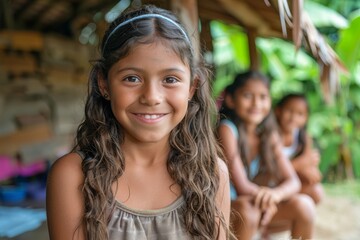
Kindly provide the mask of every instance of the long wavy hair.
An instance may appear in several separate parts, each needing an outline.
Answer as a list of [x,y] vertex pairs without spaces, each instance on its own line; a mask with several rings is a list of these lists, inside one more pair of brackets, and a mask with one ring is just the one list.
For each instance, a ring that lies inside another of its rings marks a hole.
[[[274,160],[274,154],[272,144],[270,140],[271,136],[277,129],[276,122],[271,109],[269,113],[257,127],[256,131],[260,139],[259,155],[260,157],[260,172],[264,172],[270,173],[272,177],[276,178],[280,177],[276,175],[276,163]],[[245,124],[243,120],[238,115],[234,110],[226,105],[226,101],[224,101],[220,109],[220,119],[229,119],[237,126],[239,133],[238,144],[240,155],[246,171],[249,175],[249,164],[252,159],[249,159],[249,145],[246,137]],[[257,81],[261,81],[267,88],[270,92],[270,79],[258,71],[251,70],[237,74],[232,84],[231,84],[225,88],[225,95],[229,95],[234,99],[237,90],[245,86],[248,82],[256,80]]]
[[[107,225],[110,219],[115,201],[111,186],[125,171],[125,161],[121,145],[124,140],[124,131],[113,115],[109,101],[105,100],[100,93],[97,78],[102,77],[107,80],[110,67],[129,53],[137,45],[150,43],[156,41],[161,41],[173,49],[189,67],[191,71],[192,85],[195,78],[199,80],[195,93],[188,106],[188,110],[184,118],[170,133],[170,151],[167,162],[167,168],[170,175],[175,182],[181,186],[181,191],[186,203],[184,211],[184,219],[185,227],[194,239],[215,239],[221,226],[228,234],[228,230],[222,213],[216,205],[216,194],[219,188],[219,171],[217,162],[221,152],[213,133],[215,125],[213,121],[216,117],[216,107],[211,95],[209,80],[209,73],[200,60],[195,63],[193,50],[188,37],[175,24],[160,18],[144,18],[126,24],[112,33],[113,29],[126,20],[142,14],[151,13],[161,14],[180,24],[173,14],[168,11],[148,4],[138,9],[124,13],[111,23],[108,29],[105,33],[100,47],[101,57],[94,62],[89,78],[89,90],[85,108],[85,117],[77,131],[75,149],[82,151],[86,157],[82,162],[82,168],[85,178],[82,189],[85,200],[85,213],[83,219],[87,239],[91,240],[108,239]],[[220,218],[220,226],[216,223]]]
[[[289,93],[281,98],[275,107],[280,109],[284,107],[288,101],[292,100],[293,99],[298,99],[304,102],[305,103],[307,114],[308,112],[309,114],[310,110],[309,104],[304,94],[298,93]],[[300,129],[299,127],[298,141],[299,145],[294,154],[292,154],[291,159],[292,159],[302,154],[304,151],[306,143],[306,138],[307,120],[306,123]],[[280,122],[278,118],[277,120],[279,122]],[[281,126],[279,129],[280,129],[281,132]]]

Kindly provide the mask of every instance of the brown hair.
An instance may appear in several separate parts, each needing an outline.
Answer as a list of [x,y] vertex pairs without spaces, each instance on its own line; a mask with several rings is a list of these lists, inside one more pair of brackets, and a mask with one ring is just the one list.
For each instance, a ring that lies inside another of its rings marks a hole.
[[109,103],[101,96],[97,80],[100,75],[107,80],[107,74],[112,65],[128,54],[134,46],[160,40],[172,48],[191,69],[192,83],[195,76],[198,80],[198,85],[194,95],[189,103],[188,110],[183,120],[170,132],[170,142],[171,150],[168,157],[167,166],[169,173],[176,183],[180,185],[186,204],[184,216],[185,226],[194,239],[215,239],[219,231],[219,226],[216,226],[216,219],[220,218],[221,226],[228,232],[222,213],[216,206],[216,194],[219,188],[219,171],[217,162],[220,152],[213,134],[213,120],[216,113],[216,108],[211,96],[210,86],[208,80],[209,75],[207,69],[199,63],[194,62],[194,54],[190,43],[179,27],[161,18],[149,18],[139,19],[128,24],[123,25],[119,30],[113,31],[119,24],[126,20],[145,13],[154,13],[163,15],[179,24],[177,19],[168,11],[152,6],[142,6],[141,8],[121,15],[110,25],[103,38],[101,57],[95,61],[89,79],[89,91],[85,108],[85,118],[79,127],[77,133],[75,150],[81,150],[87,156],[82,163],[82,168],[85,178],[83,189],[85,201],[85,213],[83,221],[86,228],[86,239],[108,239],[107,226],[115,201],[111,186],[124,172],[125,162],[121,147],[124,137],[122,127],[117,121],[113,114]]

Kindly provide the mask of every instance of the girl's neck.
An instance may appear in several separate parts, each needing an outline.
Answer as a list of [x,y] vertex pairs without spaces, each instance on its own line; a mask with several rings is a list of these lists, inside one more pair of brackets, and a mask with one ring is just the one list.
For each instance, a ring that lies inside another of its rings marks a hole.
[[125,160],[125,168],[121,177],[114,183],[113,187],[116,199],[128,207],[135,209],[145,209],[150,210],[163,208],[168,206],[181,196],[181,188],[170,175],[167,168],[167,161],[170,150],[169,142],[163,141],[155,143],[151,143],[131,142],[128,138],[121,146],[122,147]]
[[288,130],[286,130],[282,128],[280,132],[281,132],[281,135],[290,137],[290,136],[292,137],[297,130],[296,128]]
[[170,147],[168,143],[136,143],[129,141],[125,141],[121,146],[126,162],[130,163],[149,167],[160,164],[166,164],[170,151]]
[[293,129],[289,131],[287,131],[281,130],[281,135],[284,147],[285,146],[291,146],[293,144],[294,138],[294,134],[296,130],[297,129]]
[[256,132],[257,126],[258,125],[252,124],[245,124],[245,130],[247,135],[257,135],[257,130]]

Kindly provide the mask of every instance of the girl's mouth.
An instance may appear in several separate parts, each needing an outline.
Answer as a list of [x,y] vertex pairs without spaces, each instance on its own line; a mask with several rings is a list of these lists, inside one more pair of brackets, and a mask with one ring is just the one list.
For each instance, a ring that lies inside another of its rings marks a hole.
[[143,121],[155,121],[159,120],[167,114],[152,114],[148,113],[144,114],[143,114],[138,113],[134,115],[139,119]]
[[151,120],[160,118],[160,117],[164,115],[156,114],[140,114],[137,116],[140,116],[144,118],[150,120],[151,118]]

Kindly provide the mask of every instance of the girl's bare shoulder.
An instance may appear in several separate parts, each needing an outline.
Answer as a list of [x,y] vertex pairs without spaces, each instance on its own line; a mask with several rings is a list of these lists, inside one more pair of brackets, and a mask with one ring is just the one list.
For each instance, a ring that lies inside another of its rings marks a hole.
[[217,161],[219,169],[221,173],[225,174],[225,176],[229,174],[228,169],[227,163],[222,159],[220,158],[218,158]]
[[271,144],[276,146],[281,145],[282,147],[282,140],[280,135],[279,132],[274,130],[274,131],[271,132],[270,136],[270,140]]
[[84,181],[84,177],[82,173],[81,166],[82,158],[76,153],[69,153],[55,161],[51,167],[51,169],[47,179],[47,188],[46,205],[49,234],[51,239],[84,239],[81,222],[84,211],[84,200],[82,190],[82,186]]
[[229,172],[227,164],[223,159],[219,158],[218,157],[217,164],[218,164],[220,183],[224,183],[229,184]]
[[74,183],[78,183],[82,182],[84,177],[82,171],[82,167],[81,165],[82,159],[80,155],[76,153],[68,153],[55,161],[52,165],[51,168],[49,175],[49,180],[54,180],[62,182],[63,181],[73,181]]

